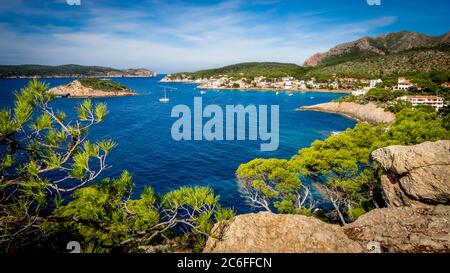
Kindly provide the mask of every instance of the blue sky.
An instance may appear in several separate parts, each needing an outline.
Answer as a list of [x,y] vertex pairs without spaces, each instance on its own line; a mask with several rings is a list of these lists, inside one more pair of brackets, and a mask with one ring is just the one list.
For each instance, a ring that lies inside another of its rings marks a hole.
[[0,64],[43,64],[54,65],[71,63],[108,66],[119,68],[144,67],[160,72],[189,71],[247,61],[276,61],[302,64],[307,57],[316,52],[325,51],[339,43],[350,41],[365,36],[374,36],[394,31],[405,30],[421,32],[431,35],[440,35],[450,30],[450,0],[417,1],[411,0],[381,0],[381,6],[369,6],[366,0],[298,0],[292,1],[270,0],[251,1],[245,0],[204,1],[108,0],[81,0],[81,6],[70,6],[63,0],[2,0],[0,7]]

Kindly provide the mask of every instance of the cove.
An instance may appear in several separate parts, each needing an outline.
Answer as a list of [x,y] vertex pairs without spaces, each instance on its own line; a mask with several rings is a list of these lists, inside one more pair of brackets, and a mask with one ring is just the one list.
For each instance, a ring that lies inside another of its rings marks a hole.
[[[164,104],[158,101],[163,95],[159,81],[163,75],[156,78],[118,78],[112,79],[135,90],[139,95],[131,97],[118,97],[93,99],[94,103],[103,102],[107,104],[109,113],[103,122],[92,128],[87,137],[92,142],[104,139],[111,139],[117,142],[118,146],[112,150],[107,162],[112,166],[103,173],[103,177],[116,177],[125,169],[132,173],[135,186],[134,194],[138,197],[145,186],[152,186],[156,192],[164,193],[182,186],[210,186],[220,197],[221,206],[233,207],[238,214],[255,211],[240,194],[234,173],[241,163],[245,163],[255,158],[289,158],[296,154],[299,149],[310,146],[313,141],[326,138],[334,131],[343,131],[355,125],[355,121],[339,115],[312,111],[296,111],[297,107],[327,102],[338,98],[344,94],[332,93],[295,93],[293,97],[282,92],[278,95],[270,91],[229,91],[207,90],[203,96],[194,84],[163,83],[179,90],[166,92],[171,102]],[[171,135],[171,128],[174,120],[171,116],[171,110],[175,105],[182,104],[194,109],[194,97],[202,96],[203,105],[215,104],[224,109],[229,105],[279,105],[279,146],[277,150],[264,152],[260,150],[260,144],[266,142],[260,139],[235,141],[175,141]],[[13,92],[27,85],[28,79],[0,79],[0,107],[11,107],[13,102]],[[56,110],[66,111],[68,120],[76,116],[75,108],[83,99],[60,98],[53,101],[51,106]],[[41,79],[53,87],[70,82],[74,79]]]

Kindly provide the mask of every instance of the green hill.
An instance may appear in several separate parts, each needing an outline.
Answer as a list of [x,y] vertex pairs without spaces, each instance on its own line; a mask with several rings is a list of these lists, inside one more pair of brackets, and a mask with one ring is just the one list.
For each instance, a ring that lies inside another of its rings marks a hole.
[[309,76],[331,76],[333,75],[359,77],[366,78],[402,75],[420,72],[429,72],[435,70],[450,71],[450,46],[443,45],[432,48],[417,48],[386,55],[365,55],[352,58],[351,56],[342,56],[331,61],[326,61],[322,64],[316,67],[311,68],[307,74]]
[[205,78],[222,75],[226,75],[237,78],[252,78],[258,76],[262,76],[270,78],[278,78],[286,76],[300,77],[304,76],[308,69],[295,64],[270,62],[249,62],[247,63],[235,64],[215,69],[210,69],[193,72],[188,72],[174,73],[169,77],[173,79],[180,78],[188,78],[192,79]]
[[306,60],[304,65],[310,68],[308,76],[320,75],[325,77],[333,75],[361,77],[382,77],[388,75],[398,75],[407,73],[428,72],[432,70],[450,70],[450,32],[439,36],[431,36],[415,32],[401,31],[378,36],[374,38],[368,37],[364,37],[354,41],[341,44],[334,47],[326,52],[314,54]]

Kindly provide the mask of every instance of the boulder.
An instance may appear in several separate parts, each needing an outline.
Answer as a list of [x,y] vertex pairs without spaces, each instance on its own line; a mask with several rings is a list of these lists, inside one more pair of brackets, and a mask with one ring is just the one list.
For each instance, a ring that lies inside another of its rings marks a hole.
[[343,227],[346,234],[351,238],[360,242],[362,246],[366,246],[370,243],[374,242],[380,245],[382,252],[450,252],[450,206],[438,205],[436,206],[408,207],[403,207],[376,209],[369,212],[360,217],[354,222]]
[[375,150],[372,154],[372,158],[379,163],[384,171],[381,180],[383,190],[387,204],[391,207],[400,206],[413,206],[425,204],[450,204],[450,140],[442,140],[434,142],[425,142],[417,145],[409,146],[391,146]]
[[305,253],[362,252],[363,248],[356,242],[348,238],[344,233],[341,227],[337,225],[328,224],[315,218],[299,215],[277,214],[266,212],[262,212],[254,214],[245,214],[237,216],[232,220],[221,224],[216,224],[204,248],[204,252],[227,253],[231,252],[248,253]]

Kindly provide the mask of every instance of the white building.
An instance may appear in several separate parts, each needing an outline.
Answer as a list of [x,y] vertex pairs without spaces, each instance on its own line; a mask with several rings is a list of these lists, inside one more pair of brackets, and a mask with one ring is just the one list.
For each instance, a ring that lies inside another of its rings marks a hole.
[[357,96],[365,95],[368,91],[369,90],[364,90],[364,89],[362,90],[352,91],[352,95]]
[[398,79],[398,85],[394,87],[394,90],[407,90],[415,85],[408,79],[401,77],[399,78]]
[[382,82],[382,81],[381,79],[377,79],[375,80],[370,80],[369,86],[371,87],[369,88],[373,88],[376,87],[377,84]]
[[425,105],[429,105],[433,107],[437,110],[438,110],[443,107],[444,107],[444,101],[443,97],[435,96],[403,96],[398,98],[400,100],[407,101],[411,102],[412,106]]

